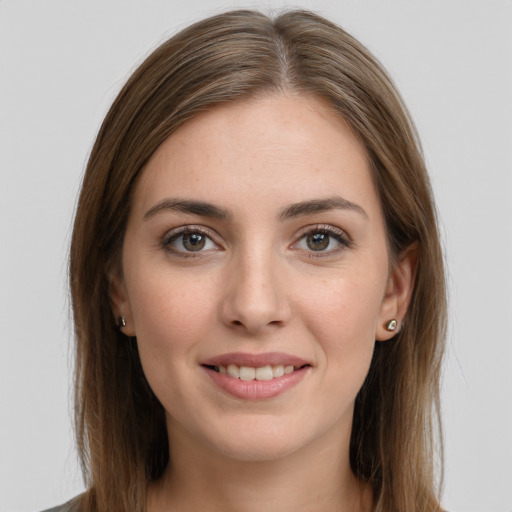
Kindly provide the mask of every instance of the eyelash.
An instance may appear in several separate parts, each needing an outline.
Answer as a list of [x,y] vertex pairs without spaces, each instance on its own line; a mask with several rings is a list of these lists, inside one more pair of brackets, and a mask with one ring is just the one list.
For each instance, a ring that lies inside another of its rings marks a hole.
[[[305,249],[303,250],[309,257],[314,258],[326,257],[344,250],[353,246],[353,243],[344,231],[329,225],[321,225],[305,227],[299,234],[296,242],[293,243],[291,247],[296,248],[299,243],[311,235],[321,234],[326,235],[340,244],[337,248],[326,251],[322,250],[318,251],[311,249]],[[212,243],[218,245],[214,240],[215,236],[210,231],[198,226],[185,226],[171,231],[165,235],[162,241],[162,245],[165,250],[180,257],[200,257],[202,253],[212,249],[194,251],[180,250],[171,245],[185,235],[199,235],[204,237]],[[328,240],[328,246],[332,242]]]

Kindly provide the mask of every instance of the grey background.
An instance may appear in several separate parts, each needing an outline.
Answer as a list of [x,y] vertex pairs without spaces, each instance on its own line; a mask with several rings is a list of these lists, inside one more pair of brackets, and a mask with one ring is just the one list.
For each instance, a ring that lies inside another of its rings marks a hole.
[[[70,329],[66,282],[67,249],[73,210],[83,168],[102,118],[127,76],[153,47],[190,22],[231,7],[257,7],[266,11],[299,5],[281,0],[262,2],[207,0],[75,0],[2,0],[0,8],[0,510],[24,512],[39,510],[62,502],[82,490],[70,423]],[[421,134],[438,202],[449,271],[451,321],[443,389],[446,453],[444,506],[452,512],[512,512],[512,381],[511,370],[512,271],[512,99],[512,2],[508,0],[339,0],[304,0],[299,6],[312,9],[336,21],[363,41],[389,69],[407,101]]]

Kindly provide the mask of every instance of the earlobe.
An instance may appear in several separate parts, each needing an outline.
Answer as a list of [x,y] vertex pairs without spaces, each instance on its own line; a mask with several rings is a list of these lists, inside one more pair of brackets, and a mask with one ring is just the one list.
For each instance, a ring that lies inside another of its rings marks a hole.
[[135,336],[134,324],[125,283],[124,279],[119,271],[111,271],[108,273],[109,289],[109,293],[113,315],[113,321],[124,334],[130,337]]
[[389,276],[386,290],[381,307],[375,338],[379,341],[385,341],[390,339],[402,330],[405,316],[413,293],[418,259],[418,244],[414,243],[401,252]]

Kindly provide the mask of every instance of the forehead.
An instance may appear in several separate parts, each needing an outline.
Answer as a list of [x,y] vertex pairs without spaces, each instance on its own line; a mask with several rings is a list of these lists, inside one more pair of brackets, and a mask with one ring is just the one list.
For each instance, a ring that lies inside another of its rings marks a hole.
[[304,201],[314,197],[340,195],[349,200],[363,202],[371,210],[378,202],[365,149],[344,120],[325,102],[315,97],[275,94],[240,101],[217,107],[188,121],[162,143],[145,167],[136,189],[134,208],[149,207],[167,195],[221,202],[226,206],[240,207],[245,204],[270,203],[273,199],[276,208],[285,203]]

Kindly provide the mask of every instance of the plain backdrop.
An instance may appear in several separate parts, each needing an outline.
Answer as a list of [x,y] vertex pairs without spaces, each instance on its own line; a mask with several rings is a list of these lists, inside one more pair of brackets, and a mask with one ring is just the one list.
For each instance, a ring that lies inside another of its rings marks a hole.
[[0,0],[0,474],[0,511],[31,512],[64,502],[83,489],[72,436],[69,395],[71,355],[66,276],[68,243],[75,200],[85,163],[102,118],[128,75],[155,46],[191,22],[229,8],[254,7],[269,12],[290,6],[312,9],[340,24],[366,44],[389,69],[411,110],[423,142],[438,203],[449,274],[450,298],[450,326],[443,390],[446,463],[443,505],[452,512],[512,512],[512,332],[512,123],[512,0],[305,0],[300,4],[274,0],[263,2],[207,0]]

